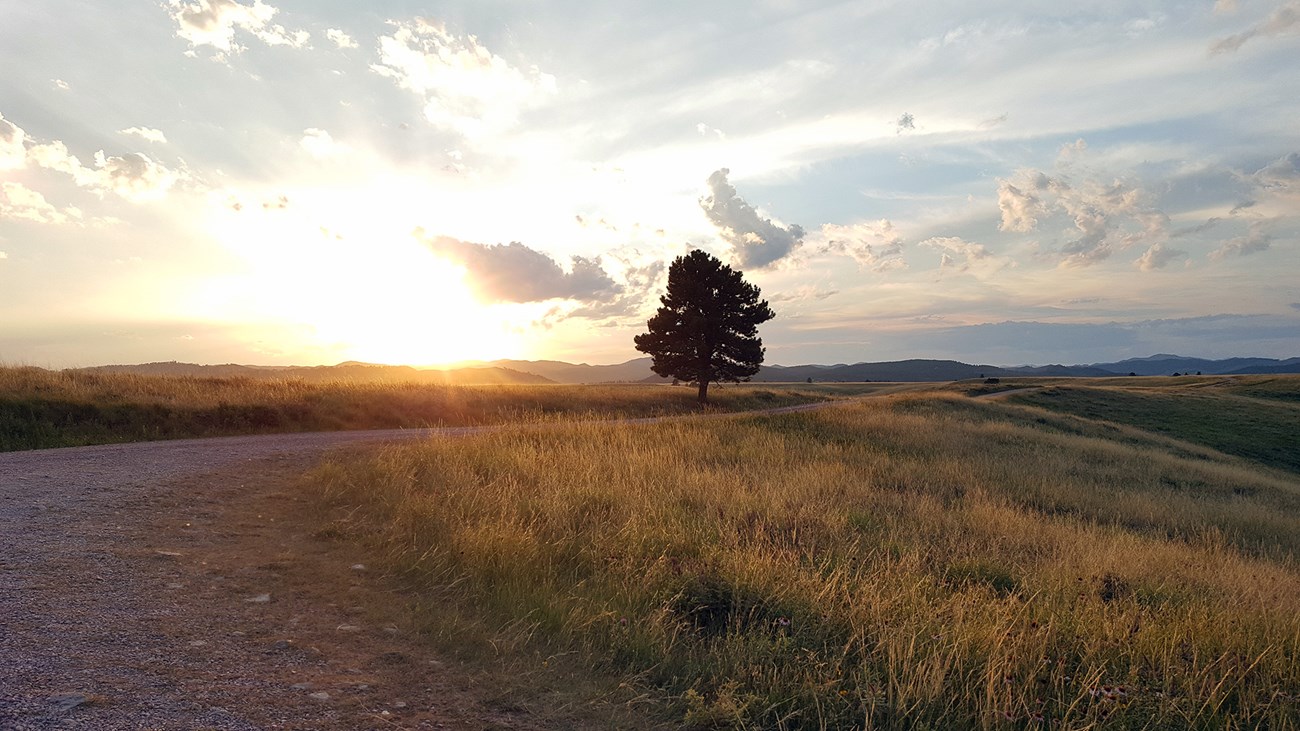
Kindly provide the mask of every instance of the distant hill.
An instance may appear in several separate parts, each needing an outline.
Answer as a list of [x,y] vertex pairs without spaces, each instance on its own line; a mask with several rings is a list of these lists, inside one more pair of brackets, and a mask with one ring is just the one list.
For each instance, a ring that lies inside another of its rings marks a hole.
[[[309,381],[344,380],[358,382],[409,382],[459,385],[534,384],[662,383],[670,381],[653,374],[649,356],[611,365],[574,364],[560,361],[501,360],[445,369],[428,369],[349,362],[331,366],[303,367],[250,366],[233,364],[205,365],[172,362],[106,366],[78,369],[89,372],[135,373],[150,375],[263,378],[298,378]],[[1264,358],[1235,358],[1212,360],[1161,354],[1148,357],[1084,365],[1004,366],[974,365],[952,360],[914,359],[898,361],[827,365],[763,366],[753,382],[842,382],[881,381],[923,382],[1018,376],[1051,377],[1101,377],[1135,375],[1148,376],[1196,373],[1211,375],[1279,374],[1300,373],[1300,357],[1283,360]]]
[[173,362],[161,362],[135,365],[108,365],[74,370],[95,373],[124,373],[146,375],[270,379],[300,379],[311,382],[334,381],[347,381],[368,383],[401,382],[459,385],[527,385],[555,383],[555,381],[536,374],[500,367],[480,367],[422,370],[406,366],[377,365],[353,362],[330,366],[294,367],[223,365],[203,365]]
[[1124,375],[1131,373],[1141,376],[1183,374],[1200,372],[1209,375],[1275,373],[1300,373],[1300,357],[1281,360],[1265,358],[1233,358],[1218,360],[1201,359],[1165,354],[1160,354],[1144,358],[1134,358],[1112,363],[1093,364],[1089,366]]
[[627,361],[619,364],[603,365],[573,364],[560,361],[536,361],[502,360],[493,361],[484,365],[495,367],[510,369],[538,375],[558,383],[577,384],[612,383],[653,381],[657,382],[670,380],[655,376],[650,367],[652,359],[647,357]]

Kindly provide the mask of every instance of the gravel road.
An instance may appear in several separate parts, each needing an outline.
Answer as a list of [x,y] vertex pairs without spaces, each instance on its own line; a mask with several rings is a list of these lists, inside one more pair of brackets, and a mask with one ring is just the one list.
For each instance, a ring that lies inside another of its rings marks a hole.
[[[295,508],[283,488],[329,450],[359,444],[468,434],[500,427],[459,428],[248,436],[0,453],[0,729],[116,729],[537,728],[536,720],[509,702],[469,686],[436,658],[413,654],[398,625],[350,615],[347,599],[319,593],[316,586],[344,586],[347,591],[384,591],[352,563],[359,557],[324,553],[282,517]],[[758,413],[790,413],[830,405],[813,404]]]

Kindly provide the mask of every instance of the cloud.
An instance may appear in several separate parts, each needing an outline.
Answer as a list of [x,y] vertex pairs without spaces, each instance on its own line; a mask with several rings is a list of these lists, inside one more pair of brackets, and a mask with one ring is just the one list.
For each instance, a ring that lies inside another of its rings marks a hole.
[[286,45],[296,48],[304,46],[311,38],[307,31],[288,31],[282,26],[269,23],[279,10],[259,0],[246,5],[234,0],[198,0],[194,2],[170,0],[172,8],[171,15],[178,25],[177,35],[190,43],[191,49],[206,45],[224,54],[237,53],[244,49],[234,41],[236,29],[242,30],[258,38],[269,45]]
[[886,219],[873,222],[864,222],[847,225],[824,224],[817,235],[820,239],[820,248],[830,253],[850,256],[863,268],[878,272],[907,267],[901,255],[903,242],[892,222]]
[[326,35],[327,39],[333,42],[338,48],[343,49],[357,48],[358,45],[353,38],[341,30],[337,29],[326,29]]
[[620,294],[623,290],[601,267],[598,259],[573,255],[571,270],[567,272],[549,255],[516,242],[504,245],[488,245],[466,242],[443,236],[430,237],[418,228],[414,234],[435,253],[464,267],[468,273],[472,285],[485,300],[499,302],[536,302],[554,299],[569,299],[585,302],[597,302]]
[[1226,242],[1217,250],[1210,255],[1212,259],[1222,259],[1229,256],[1246,256],[1268,250],[1271,245],[1273,238],[1271,231],[1273,220],[1254,220],[1248,225],[1246,234],[1232,239]]
[[[1068,218],[1074,230],[1065,230],[1070,239],[1059,247],[1062,266],[1088,266],[1107,259],[1113,252],[1142,244],[1150,245],[1168,239],[1169,216],[1147,204],[1148,196],[1142,189],[1120,180],[1105,182],[1087,179],[1076,185],[1063,175],[1052,176],[1038,170],[1020,169],[1009,179],[999,180],[998,203],[1001,214],[999,229],[1004,231],[1029,232],[1039,228],[1041,220],[1056,217]],[[1087,146],[1076,143],[1067,147],[1073,153],[1083,151]]]
[[921,246],[935,249],[941,252],[940,261],[940,270],[974,274],[978,276],[986,276],[1013,264],[1011,260],[1005,257],[994,256],[984,245],[966,241],[959,237],[934,237],[921,242]]
[[802,242],[805,232],[799,225],[782,226],[770,219],[762,217],[754,208],[737,195],[737,191],[728,181],[729,169],[723,168],[714,172],[708,179],[710,194],[699,200],[700,205],[723,239],[731,244],[740,265],[747,267],[766,267],[787,256]]
[[95,160],[102,187],[107,187],[123,198],[136,202],[161,198],[179,178],[177,174],[142,153],[128,153],[121,156],[106,157],[101,151],[96,153]]
[[72,208],[61,211],[49,203],[40,193],[15,182],[2,182],[0,186],[0,220],[23,220],[45,224],[63,224],[80,218],[80,212],[76,209]]
[[166,139],[164,133],[157,129],[142,127],[132,127],[120,130],[118,134],[131,135],[137,136],[147,141],[158,143],[166,143]]
[[0,113],[0,170],[16,169],[22,167],[26,160],[26,148],[24,143],[26,135],[23,129],[5,119]]
[[1186,259],[1187,252],[1171,248],[1166,248],[1163,242],[1156,242],[1149,247],[1140,258],[1135,261],[1141,271],[1152,271],[1163,268],[1176,259]]
[[[108,156],[101,150],[94,155],[94,167],[85,166],[61,141],[54,141],[33,145],[25,150],[25,161],[40,167],[69,175],[78,186],[99,192],[110,190],[124,198],[136,202],[160,198],[177,182],[185,177],[183,173],[171,170],[142,153],[127,153],[120,156]],[[0,144],[0,160],[6,159]],[[5,134],[0,127],[0,138]]]
[[1291,153],[1278,159],[1249,176],[1250,181],[1261,194],[1286,198],[1293,198],[1300,202],[1300,153]]
[[599,320],[617,317],[628,317],[638,314],[645,306],[648,294],[655,288],[666,270],[664,261],[656,261],[638,266],[622,261],[624,268],[623,278],[625,282],[613,298],[596,300],[570,312],[568,316]]
[[304,131],[304,135],[300,141],[300,146],[315,158],[324,158],[346,151],[347,147],[335,141],[327,131],[316,128],[309,128]]
[[1053,187],[1054,181],[1043,173],[1035,171],[1017,171],[1022,182],[1019,187],[1008,180],[999,180],[998,203],[1001,214],[1000,230],[1006,231],[1027,232],[1033,230],[1037,225],[1039,217],[1045,214],[1048,210],[1042,199],[1042,194]]
[[8,258],[8,254],[4,251],[0,251],[0,260],[3,260]]
[[61,91],[66,91],[70,89],[70,85],[65,81],[61,79],[52,79],[51,84],[57,89]]
[[999,116],[983,120],[977,124],[981,129],[990,129],[998,126],[1006,122],[1009,117],[1009,113],[1004,113]]
[[1295,302],[1289,304],[1290,307],[1299,311],[1300,311],[1300,302]]
[[915,130],[915,119],[913,114],[904,112],[899,118],[896,123],[897,127],[896,134],[900,134],[906,130]]
[[[1300,0],[1289,0],[1275,9],[1267,18],[1242,32],[1219,40],[1210,49],[1211,55],[1237,51],[1243,45],[1254,38],[1276,36],[1290,32],[1300,27]],[[1235,9],[1237,3],[1231,2],[1222,7],[1216,2],[1216,10]]]
[[491,52],[472,35],[459,36],[449,32],[443,24],[423,19],[407,23],[394,22],[396,29],[392,35],[380,37],[380,63],[370,66],[376,73],[394,80],[400,87],[416,93],[425,101],[424,116],[432,124],[472,139],[496,134],[514,127],[522,111],[545,102],[556,90],[555,77],[542,72],[535,66],[522,70]]

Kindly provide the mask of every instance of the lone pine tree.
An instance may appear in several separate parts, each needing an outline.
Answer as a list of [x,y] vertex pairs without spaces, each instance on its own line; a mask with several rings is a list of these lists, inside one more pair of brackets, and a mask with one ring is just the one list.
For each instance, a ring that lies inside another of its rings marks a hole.
[[759,369],[764,357],[764,349],[756,327],[776,316],[765,300],[759,300],[760,289],[744,280],[741,274],[707,253],[697,249],[675,260],[670,267],[666,294],[661,297],[661,307],[647,323],[648,332],[635,337],[635,349],[653,356],[652,369],[657,375],[697,384],[699,402],[706,403],[709,383],[748,381]]

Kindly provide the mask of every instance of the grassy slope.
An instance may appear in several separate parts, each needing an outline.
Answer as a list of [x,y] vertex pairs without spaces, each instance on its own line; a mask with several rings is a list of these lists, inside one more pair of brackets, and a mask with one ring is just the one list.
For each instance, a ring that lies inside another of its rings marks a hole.
[[[698,412],[692,389],[641,385],[611,386],[447,386],[422,384],[310,383],[299,380],[171,377],[46,371],[41,368],[0,368],[0,451],[159,439],[281,432],[395,428],[517,422],[564,416],[650,416]],[[887,387],[878,384],[714,387],[714,410],[729,411],[799,404]]]
[[[544,685],[555,672],[607,674],[622,685],[612,696],[638,705],[666,726],[804,728],[1297,728],[1300,667],[1300,481],[1187,441],[1029,406],[936,394],[866,402],[811,414],[636,426],[580,425],[543,431],[521,429],[464,440],[400,446],[364,458],[327,463],[311,477],[320,499],[343,515],[326,533],[365,536],[397,570],[422,588],[432,608],[429,630],[453,647],[482,646],[511,659],[520,686]],[[1288,427],[1259,417],[1249,428],[1271,433]]]
[[1042,390],[1009,397],[1012,402],[1031,405],[1096,421],[1112,422],[1168,435],[1281,469],[1300,473],[1300,377],[1266,377],[1246,379],[1203,378],[1199,379],[1160,379],[1140,387],[1093,382],[1087,386],[1059,385]]

